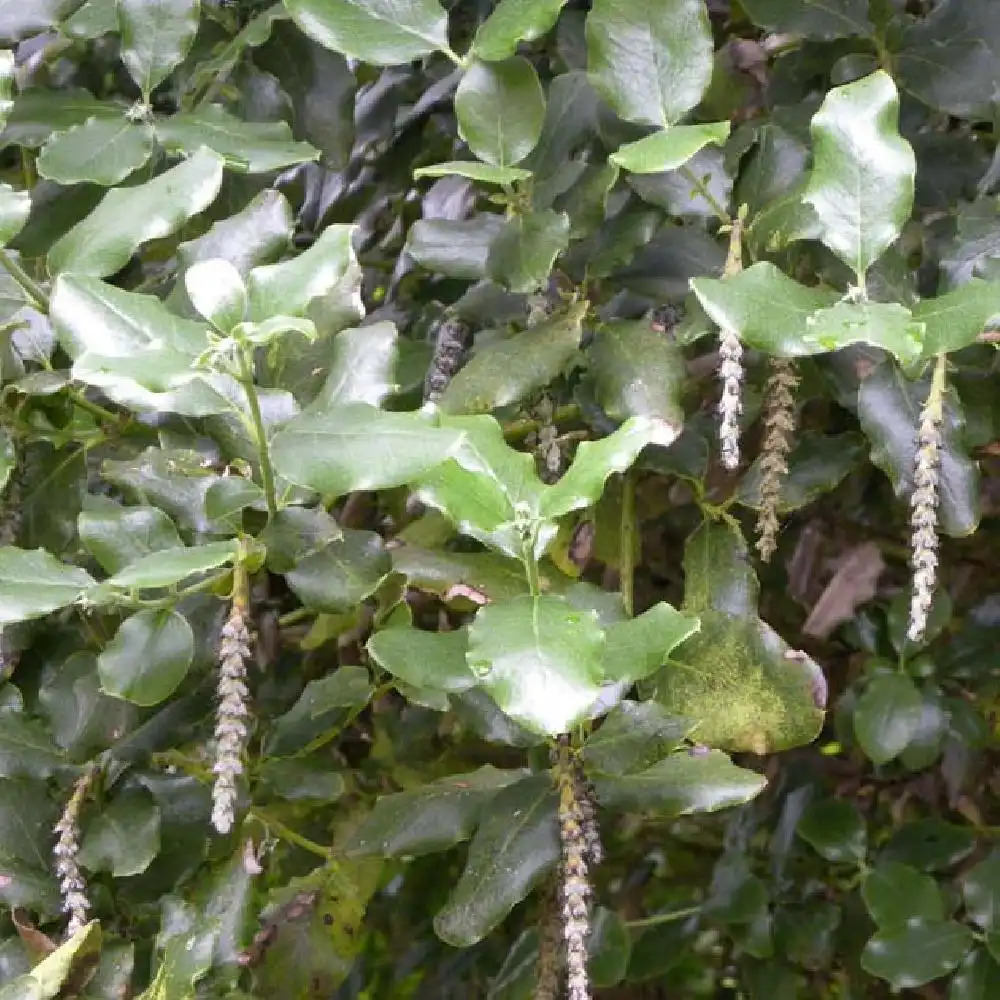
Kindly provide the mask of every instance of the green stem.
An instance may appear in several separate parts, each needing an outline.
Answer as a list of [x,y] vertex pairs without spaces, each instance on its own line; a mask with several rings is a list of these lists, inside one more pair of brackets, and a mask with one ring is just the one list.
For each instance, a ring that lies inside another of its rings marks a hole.
[[630,618],[634,616],[634,589],[636,522],[636,474],[634,469],[630,469],[624,475],[622,483],[622,501],[619,554],[620,570],[620,591],[626,615]]
[[[542,421],[528,418],[513,421],[502,428],[505,439],[509,442],[517,442],[522,440],[542,426]],[[578,419],[580,415],[579,405],[575,404],[567,404],[556,408],[550,422],[556,425]]]
[[681,166],[680,172],[691,184],[694,189],[706,200],[719,219],[724,224],[729,224],[732,220],[727,210],[714,196],[703,181],[695,175],[689,167]]
[[685,909],[658,914],[645,918],[625,922],[625,926],[630,929],[643,929],[681,920],[699,914],[702,908],[699,904]]
[[30,299],[33,306],[39,311],[47,314],[49,310],[49,297],[43,288],[30,277],[12,256],[5,251],[0,250],[0,264],[10,275]]
[[268,442],[253,375],[252,347],[240,345],[239,360],[241,371],[241,381],[247,394],[248,403],[257,441],[257,447],[260,463],[262,483],[270,521],[277,514],[277,498]]
[[280,838],[329,861],[332,851],[304,836],[258,807],[252,807],[248,812],[249,816],[275,833]]

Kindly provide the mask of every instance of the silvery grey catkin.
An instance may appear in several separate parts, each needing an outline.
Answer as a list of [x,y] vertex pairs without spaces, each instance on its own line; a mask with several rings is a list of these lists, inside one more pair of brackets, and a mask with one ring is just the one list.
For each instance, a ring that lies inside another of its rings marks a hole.
[[86,883],[79,866],[80,815],[84,801],[96,774],[96,768],[88,767],[75,783],[71,794],[62,814],[52,830],[58,836],[53,851],[56,862],[56,872],[59,883],[63,911],[69,914],[66,935],[71,938],[88,923],[87,917],[90,906]]
[[762,561],[768,562],[776,550],[779,525],[778,512],[782,483],[788,472],[788,458],[796,425],[795,394],[799,381],[793,361],[774,357],[770,363],[770,371],[765,390],[765,436],[761,453],[760,505],[756,528],[758,537],[756,545]]
[[434,350],[425,381],[424,390],[424,399],[426,403],[437,403],[461,366],[469,340],[470,331],[468,325],[457,317],[452,316],[444,319],[438,326]]
[[[743,411],[743,347],[737,330],[720,325],[719,340],[719,359],[718,377],[720,384],[720,397],[718,402],[720,457],[723,467],[730,471],[737,470],[740,460],[740,421]],[[737,275],[742,269],[742,238],[746,209],[744,205],[730,225],[729,249],[723,272],[723,279]]]

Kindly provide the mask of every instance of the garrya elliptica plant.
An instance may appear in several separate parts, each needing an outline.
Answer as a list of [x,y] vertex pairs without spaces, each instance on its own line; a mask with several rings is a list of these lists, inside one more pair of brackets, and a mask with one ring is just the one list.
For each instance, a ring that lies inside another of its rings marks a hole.
[[999,433],[992,343],[1000,301],[994,95],[1000,85],[1000,13],[990,1],[455,0],[262,0],[46,0],[0,7],[0,489],[0,998],[468,998],[712,997],[881,996],[940,980],[950,1000],[995,996],[1000,861],[990,848],[1000,820],[985,772],[996,706],[990,521],[979,526]]

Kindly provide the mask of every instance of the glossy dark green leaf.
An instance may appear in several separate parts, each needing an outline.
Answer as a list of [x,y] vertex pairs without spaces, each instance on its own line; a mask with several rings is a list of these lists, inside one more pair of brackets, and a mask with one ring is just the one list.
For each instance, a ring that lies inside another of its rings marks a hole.
[[492,214],[478,214],[469,219],[456,220],[442,219],[422,219],[415,222],[409,231],[405,248],[408,254],[425,269],[453,278],[475,280],[486,277],[491,244],[504,227],[503,216]]
[[854,731],[859,744],[870,760],[877,764],[884,764],[898,756],[910,742],[919,727],[923,708],[922,696],[910,678],[904,674],[887,674],[874,677],[858,700],[854,712]]
[[477,31],[473,44],[473,54],[480,59],[490,61],[502,60],[514,55],[520,41],[530,42],[542,37],[553,27],[566,0],[500,0],[495,9]]
[[969,918],[981,928],[992,931],[996,929],[1000,915],[1000,854],[995,851],[965,874],[961,883],[966,913]]
[[308,508],[291,506],[279,510],[259,535],[260,540],[267,546],[267,565],[273,572],[284,573],[292,570],[301,559],[324,550],[327,546],[343,537],[342,530],[334,517],[321,508]]
[[159,508],[145,505],[126,507],[102,496],[88,495],[84,501],[84,509],[78,520],[78,529],[81,541],[87,550],[109,574],[116,573],[150,553],[183,546],[174,523]]
[[854,272],[861,283],[869,268],[897,238],[912,209],[916,165],[912,148],[898,133],[898,95],[891,77],[883,71],[830,91],[811,123],[815,163],[803,199],[814,208],[820,221],[821,239]]
[[126,619],[98,658],[98,666],[102,688],[106,693],[143,706],[156,705],[173,693],[186,675],[194,655],[194,633],[186,619],[176,612],[145,609]]
[[267,173],[317,159],[321,152],[308,143],[294,140],[290,127],[284,122],[248,122],[235,117],[215,104],[204,108],[171,116],[156,126],[156,138],[166,149],[191,155],[203,146],[207,146],[236,168],[251,173]]
[[461,433],[446,427],[436,426],[420,414],[383,412],[363,403],[351,403],[321,412],[305,413],[288,422],[272,439],[271,446],[276,471],[291,482],[336,497],[355,490],[385,489],[413,481],[444,461],[457,450],[462,440]]
[[[929,385],[927,380],[916,382],[907,379],[896,365],[884,364],[877,367],[862,383],[858,392],[858,415],[861,427],[871,443],[871,461],[889,476],[897,495],[908,497],[912,490],[914,453],[920,413]],[[938,513],[941,529],[946,534],[960,536],[971,534],[978,524],[980,513],[978,469],[962,445],[963,414],[956,396],[950,391],[945,401],[945,418],[942,427]]]
[[949,114],[980,117],[989,115],[990,94],[1000,85],[997,56],[1000,51],[1000,28],[995,17],[995,10],[989,0],[946,0],[935,5],[924,17],[906,24],[895,59],[901,82],[906,88],[931,106]]
[[334,802],[343,796],[347,790],[347,782],[342,774],[330,769],[329,762],[307,759],[275,759],[265,760],[260,773],[261,782],[275,795],[287,801],[298,802]]
[[312,718],[318,718],[340,708],[357,708],[366,705],[374,692],[369,673],[365,668],[347,664],[339,667],[325,677],[309,683],[300,701]]
[[692,729],[692,722],[669,714],[654,701],[641,702],[623,701],[613,708],[601,725],[587,740],[582,750],[582,756],[590,767],[603,773],[618,775],[644,770],[677,748]]
[[107,871],[116,878],[138,875],[145,871],[160,852],[160,809],[146,790],[136,790],[119,793],[108,803],[85,829],[80,848],[79,860],[84,867],[94,872]]
[[564,213],[545,210],[516,216],[508,221],[491,243],[487,260],[486,273],[490,279],[514,292],[533,292],[544,286],[552,269],[556,257],[566,249],[569,241],[569,217]]
[[474,62],[466,71],[455,94],[454,105],[460,136],[479,159],[498,167],[510,167],[522,161],[538,142],[545,114],[545,98],[533,64],[523,57],[516,56],[499,62]]
[[712,37],[705,6],[700,0],[666,0],[639,10],[627,0],[596,0],[587,18],[586,31],[589,75],[594,86],[622,118],[642,124],[664,127],[673,124],[698,103],[710,80],[712,68]]
[[192,44],[198,29],[200,10],[199,0],[170,0],[166,4],[160,0],[118,0],[118,21],[122,44],[121,58],[146,101],[154,90],[184,58]]
[[325,47],[353,58],[380,65],[391,65],[409,62],[437,50],[447,50],[447,15],[435,0],[334,0],[286,0],[285,6],[300,29]]
[[53,742],[49,734],[40,723],[18,711],[6,710],[0,716],[3,725],[0,729],[0,778],[11,778],[23,776],[45,778],[69,767],[64,754]]
[[216,199],[222,182],[223,163],[215,154],[202,149],[185,161],[144,184],[109,191],[94,210],[53,245],[46,258],[51,273],[69,272],[98,277],[108,276],[123,268],[135,250],[145,242],[177,232],[188,219],[202,211]]
[[389,628],[376,633],[368,642],[366,647],[373,660],[381,667],[399,679],[415,687],[452,693],[466,690],[476,685],[476,678],[466,662],[468,636],[464,629],[438,633],[406,628]]
[[594,986],[604,988],[616,986],[625,977],[631,953],[631,941],[629,932],[624,921],[614,911],[602,906],[596,908],[591,923],[591,933],[588,943],[588,971]]
[[316,553],[303,557],[285,576],[290,587],[305,606],[324,611],[341,611],[353,607],[372,594],[379,583],[391,569],[391,561],[380,536],[372,532],[349,529],[344,531],[342,537]]
[[742,5],[752,20],[757,24],[772,31],[780,31],[817,39],[831,39],[870,34],[873,28],[868,19],[868,0],[743,0]]
[[593,613],[578,611],[564,599],[549,595],[519,597],[481,609],[470,629],[467,659],[472,673],[504,712],[520,724],[541,734],[558,735],[586,718],[600,691],[603,680],[602,661],[605,639]]
[[701,149],[710,144],[722,145],[729,136],[730,122],[718,122],[693,125],[673,125],[644,138],[621,146],[609,159],[619,167],[635,174],[651,174],[674,170],[688,163]]
[[969,952],[957,968],[951,982],[948,1000],[986,1000],[996,995],[1000,987],[1000,965],[984,948],[976,947]]
[[41,151],[37,162],[39,175],[62,184],[93,183],[108,187],[119,183],[148,161],[155,147],[155,134],[149,126],[131,122],[123,115],[119,120],[95,118],[50,138]]
[[39,793],[39,785],[34,781],[24,778],[7,778],[0,781],[0,834],[3,844],[2,855],[5,860],[13,860],[35,869],[42,873],[47,873],[51,866],[51,856],[48,844],[41,841],[37,834],[39,830],[50,830],[58,817],[55,803]]
[[562,372],[576,355],[582,334],[583,308],[575,307],[565,314],[556,316],[505,340],[493,342],[478,350],[451,382],[440,400],[441,408],[450,413],[483,413],[517,401],[545,385]]
[[939,819],[930,818],[906,823],[893,834],[880,853],[881,861],[897,861],[925,871],[940,871],[959,863],[975,849],[976,837],[968,827],[951,824]]
[[141,556],[105,581],[105,585],[123,589],[130,588],[146,589],[170,587],[195,574],[206,572],[234,561],[238,552],[238,544],[234,539],[189,547],[183,546],[153,551]]
[[120,119],[126,109],[124,104],[100,101],[83,89],[56,90],[39,87],[26,90],[18,95],[8,116],[3,138],[4,142],[21,144],[34,148],[40,147],[52,134],[83,124],[92,117],[115,120]]
[[685,377],[683,357],[679,348],[661,333],[653,329],[648,321],[619,321],[608,324],[600,330],[588,352],[588,357],[596,400],[607,414],[616,421],[639,415],[660,417],[679,428],[683,425],[684,413],[680,398]]
[[839,799],[824,799],[808,806],[796,827],[797,834],[808,843],[825,859],[832,862],[863,863],[867,849],[867,829],[863,818],[852,803]]
[[479,822],[483,811],[500,790],[523,780],[527,773],[522,770],[500,770],[487,764],[476,771],[448,776],[414,789],[381,796],[347,845],[348,854],[378,853],[386,857],[408,857],[441,851],[470,838]]
[[866,877],[861,889],[861,894],[869,914],[880,928],[890,928],[905,925],[912,917],[919,917],[931,921],[939,921],[945,918],[944,904],[940,890],[935,880],[900,862],[881,862]]
[[443,551],[405,544],[391,549],[393,569],[406,577],[410,586],[433,593],[442,598],[461,596],[462,588],[469,588],[494,601],[526,593],[528,588],[523,566],[520,562],[492,552],[475,553]]
[[559,848],[555,792],[549,775],[541,774],[524,779],[503,790],[493,798],[482,812],[478,829],[470,845],[465,870],[447,902],[434,918],[434,929],[441,939],[456,947],[468,947],[483,939],[531,890],[558,861]]
[[7,624],[39,617],[59,608],[73,603],[96,583],[84,570],[62,563],[45,550],[29,550],[7,547],[0,549],[0,624]]
[[866,946],[861,957],[861,964],[866,971],[889,982],[894,989],[915,988],[953,971],[965,956],[972,944],[972,933],[958,922],[942,920],[932,921],[916,916],[903,926],[877,932]]
[[676,752],[643,771],[614,777],[595,776],[594,785],[598,799],[603,806],[619,811],[647,813],[670,817],[717,810],[745,803],[756,796],[767,783],[763,776],[733,765],[728,756],[716,749],[705,753],[692,749]]

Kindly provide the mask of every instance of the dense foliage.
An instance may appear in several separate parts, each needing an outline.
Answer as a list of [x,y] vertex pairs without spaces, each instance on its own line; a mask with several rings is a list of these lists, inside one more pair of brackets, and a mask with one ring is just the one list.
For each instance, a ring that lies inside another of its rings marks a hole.
[[993,780],[1000,591],[994,533],[1000,412],[995,346],[1000,315],[1000,8],[988,0],[363,0],[15,0],[0,4],[0,727],[0,1000],[270,998],[878,998],[894,992],[962,1000],[1000,996],[1000,823]]

